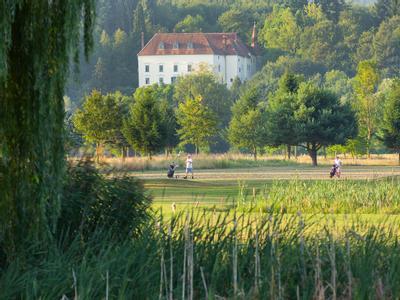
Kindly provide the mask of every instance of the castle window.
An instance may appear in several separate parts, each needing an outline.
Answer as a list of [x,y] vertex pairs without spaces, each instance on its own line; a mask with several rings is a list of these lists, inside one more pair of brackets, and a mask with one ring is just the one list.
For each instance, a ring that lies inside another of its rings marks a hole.
[[174,65],[173,68],[173,72],[176,72],[174,73],[178,72],[178,65]]
[[150,70],[150,66],[149,65],[145,65],[145,71],[147,74]]
[[173,76],[172,78],[171,76],[171,83],[175,83],[177,78],[178,77]]
[[150,84],[150,78],[145,78],[145,84],[148,85]]
[[174,42],[173,45],[173,49],[179,49],[179,42]]
[[189,49],[193,49],[194,47],[193,43],[192,42],[188,42],[187,47]]
[[162,77],[159,78],[159,83],[160,85],[164,84],[164,78]]
[[160,64],[159,67],[159,71],[160,73],[164,72],[164,68],[162,64]]
[[192,65],[190,64],[188,64],[187,69],[188,72],[192,72]]
[[160,42],[159,45],[159,49],[165,49],[165,47],[164,42]]

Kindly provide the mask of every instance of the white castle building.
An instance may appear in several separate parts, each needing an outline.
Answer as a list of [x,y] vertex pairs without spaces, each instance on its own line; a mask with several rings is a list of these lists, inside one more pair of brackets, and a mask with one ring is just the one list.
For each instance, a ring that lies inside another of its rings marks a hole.
[[236,33],[157,33],[152,38],[143,48],[138,54],[138,64],[139,86],[151,85],[155,83],[160,83],[169,84],[175,81],[177,77],[185,75],[195,70],[201,65],[207,65],[209,69],[213,71],[222,83],[226,83],[229,88],[236,77],[237,77],[243,82],[251,78],[257,70],[257,52],[255,27],[254,25],[251,48],[247,46],[238,38]]

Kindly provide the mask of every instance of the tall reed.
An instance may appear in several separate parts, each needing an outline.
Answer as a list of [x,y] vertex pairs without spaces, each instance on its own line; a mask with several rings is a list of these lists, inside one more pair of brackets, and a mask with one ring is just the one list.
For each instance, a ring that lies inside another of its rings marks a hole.
[[360,224],[350,223],[341,235],[337,233],[332,225],[312,234],[303,234],[313,225],[301,214],[288,218],[282,214],[268,213],[259,214],[254,218],[238,213],[234,220],[231,213],[219,213],[214,220],[207,216],[208,212],[196,210],[186,214],[178,213],[168,220],[159,217],[144,228],[143,234],[133,239],[119,241],[109,238],[104,234],[95,234],[83,245],[78,239],[67,246],[54,246],[49,252],[46,260],[36,261],[33,251],[31,264],[25,269],[15,261],[6,270],[1,270],[0,285],[0,299],[21,299],[60,299],[64,296],[71,300],[78,294],[80,299],[153,299],[157,298],[166,299],[236,298],[245,299],[346,299],[350,297],[360,299],[375,298],[396,299],[400,297],[400,245],[395,227],[391,228],[384,224],[377,226],[367,226],[362,232],[356,229]]

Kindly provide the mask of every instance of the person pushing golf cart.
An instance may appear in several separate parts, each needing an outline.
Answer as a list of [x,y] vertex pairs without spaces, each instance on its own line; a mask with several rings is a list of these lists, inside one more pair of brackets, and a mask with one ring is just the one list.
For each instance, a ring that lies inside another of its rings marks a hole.
[[179,166],[174,163],[176,162],[173,162],[173,163],[169,165],[167,175],[168,178],[173,178],[177,167]]
[[341,169],[342,163],[338,156],[336,156],[335,160],[330,172],[330,178],[334,178],[332,177],[337,176],[339,179],[341,175]]

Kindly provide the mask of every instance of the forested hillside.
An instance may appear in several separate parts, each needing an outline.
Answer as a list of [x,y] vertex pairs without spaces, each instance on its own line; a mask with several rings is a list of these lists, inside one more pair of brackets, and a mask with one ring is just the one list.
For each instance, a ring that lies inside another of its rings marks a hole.
[[[357,64],[360,60],[377,57],[379,64],[390,72],[392,62],[386,60],[394,41],[386,24],[389,18],[399,12],[398,2],[393,0],[380,0],[374,5],[361,7],[348,4],[345,0],[321,0],[315,1],[322,9],[324,16],[319,16],[314,12],[304,10],[307,0],[255,0],[251,1],[231,0],[226,1],[146,0],[100,0],[97,6],[97,22],[94,37],[95,43],[94,52],[88,63],[81,63],[79,75],[72,75],[67,93],[74,103],[79,102],[84,94],[95,88],[108,92],[118,90],[126,94],[131,94],[137,86],[137,54],[140,49],[141,31],[145,36],[145,41],[149,40],[155,32],[213,32],[224,31],[229,32],[236,31],[245,42],[249,43],[253,21],[257,25],[259,42],[266,60],[270,62],[281,61],[302,62],[304,72],[317,72],[321,74],[332,69],[342,71],[349,75],[353,75]],[[378,45],[382,45],[386,50],[382,53],[377,53]],[[359,1],[354,2],[370,3],[375,1]],[[279,27],[282,21],[287,25]]]

